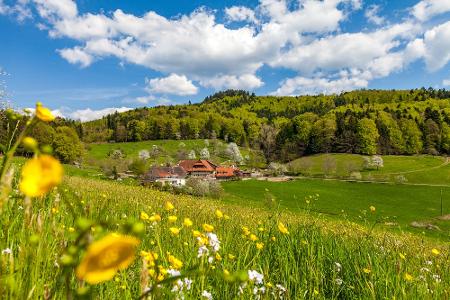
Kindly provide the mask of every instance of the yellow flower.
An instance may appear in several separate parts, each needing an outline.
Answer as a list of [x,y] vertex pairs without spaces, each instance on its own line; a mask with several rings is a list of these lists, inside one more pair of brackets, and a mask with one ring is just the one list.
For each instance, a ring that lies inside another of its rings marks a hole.
[[217,209],[215,212],[216,217],[220,219],[223,218],[223,213],[221,211]]
[[246,236],[250,234],[250,229],[249,231],[248,227],[244,226],[242,227],[243,233],[245,236]]
[[372,213],[374,213],[376,210],[377,209],[373,206],[370,206],[369,208]]
[[228,258],[231,260],[234,260],[236,256],[232,254],[228,254]]
[[36,117],[45,122],[50,122],[54,120],[55,118],[49,109],[42,106],[42,105],[39,101],[36,105]]
[[434,247],[431,251],[433,255],[434,255],[438,256],[440,253],[441,252],[437,249],[435,248]]
[[177,220],[177,216],[169,216],[168,219],[169,222],[172,223],[176,222]]
[[367,274],[371,273],[371,270],[369,268],[365,268],[364,267],[363,272]]
[[408,273],[405,273],[404,275],[404,279],[407,281],[412,281],[413,280],[413,276]]
[[278,228],[281,233],[285,234],[289,234],[289,231],[288,230],[282,222],[278,222]]
[[22,141],[23,146],[27,149],[29,150],[33,150],[33,151],[38,148],[38,143],[34,138],[30,137],[25,137]]
[[271,239],[272,241],[276,241],[276,237],[274,236],[272,236]]
[[141,212],[140,215],[140,219],[146,221],[144,220],[149,220],[149,215],[147,213],[143,212]]
[[59,161],[49,155],[40,155],[39,157],[28,160],[22,169],[21,176],[21,181],[19,187],[22,193],[30,197],[39,197],[44,195],[61,182],[63,174],[63,169]]
[[168,258],[169,263],[170,263],[172,268],[177,270],[181,269],[183,265],[182,261],[178,259],[174,256],[173,255],[169,255]]
[[405,254],[401,253],[399,253],[400,258],[404,260],[406,259],[406,258]]
[[256,248],[259,250],[263,249],[264,245],[264,243],[260,242],[258,243],[256,243]]
[[88,248],[84,257],[76,270],[76,274],[78,278],[92,284],[97,284],[112,279],[119,270],[126,269],[133,261],[135,257],[135,250],[139,243],[139,240],[134,237],[115,234],[110,234],[105,237],[91,244]]
[[193,230],[192,232],[194,237],[200,237],[201,235],[200,231],[196,230]]
[[179,234],[180,230],[180,229],[175,227],[171,227],[170,229],[169,227],[169,230],[172,234],[173,235],[175,236]]
[[251,241],[255,241],[259,239],[258,238],[255,234],[251,234],[249,237],[249,238]]
[[314,293],[315,295],[319,295],[319,291],[316,289],[314,289]]
[[218,253],[217,254],[216,252],[215,257],[217,261],[221,261],[222,259],[221,255]]
[[152,222],[160,222],[161,220],[161,216],[159,214],[156,214],[152,215],[150,218],[149,216],[149,221]]
[[164,207],[166,211],[170,211],[174,209],[175,208],[173,204],[169,201],[167,201],[164,206]]
[[73,227],[69,227],[68,231],[72,233],[73,232],[75,232],[75,229]]
[[205,223],[205,224],[202,225],[203,229],[207,232],[212,232],[214,230],[214,226],[210,225]]
[[192,220],[188,218],[184,218],[183,225],[186,227],[191,227],[193,224]]

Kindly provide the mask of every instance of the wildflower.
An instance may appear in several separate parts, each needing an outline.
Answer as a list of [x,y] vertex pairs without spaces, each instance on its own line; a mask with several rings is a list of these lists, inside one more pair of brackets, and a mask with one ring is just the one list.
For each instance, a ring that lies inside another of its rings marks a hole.
[[405,254],[401,253],[399,253],[400,258],[404,260],[406,259],[406,258]]
[[38,147],[38,143],[34,138],[30,137],[25,137],[22,141],[23,146],[27,149],[30,150],[34,151]]
[[172,268],[177,270],[181,269],[183,265],[182,261],[178,259],[174,256],[173,255],[169,255],[168,258],[168,260]]
[[433,274],[432,276],[434,280],[438,283],[442,282],[441,281],[441,279],[439,275],[437,274]]
[[203,229],[207,232],[212,232],[214,230],[214,226],[210,225],[205,223],[205,224],[202,225]]
[[335,271],[339,273],[339,271],[340,273],[342,269],[342,265],[338,262],[333,263],[335,264]]
[[413,280],[413,276],[408,273],[405,273],[404,275],[404,279],[407,281],[412,281]]
[[221,211],[217,209],[215,212],[216,217],[220,219],[223,218],[223,213]]
[[276,241],[276,237],[274,236],[272,236],[271,239],[272,241]]
[[372,213],[374,213],[376,210],[377,209],[373,206],[370,206],[369,208]]
[[205,290],[203,290],[201,295],[202,297],[203,298],[207,300],[212,300],[213,298],[211,293]]
[[208,243],[215,253],[216,252],[220,250],[220,241],[217,236],[216,234],[212,233],[207,233],[206,235],[208,239]]
[[42,105],[39,101],[36,105],[36,117],[41,120],[45,122],[50,122],[54,120],[55,118],[49,109],[42,106]]
[[440,253],[441,252],[437,249],[435,248],[434,247],[431,251],[433,255],[434,255],[438,256]]
[[164,208],[166,211],[170,211],[174,209],[175,208],[173,204],[169,201],[168,201],[166,202],[165,203]]
[[126,268],[133,262],[135,255],[135,248],[139,245],[139,240],[134,237],[115,234],[110,234],[105,237],[93,243],[88,247],[87,252],[76,270],[76,274],[78,278],[86,281],[91,284],[97,284],[112,279],[118,271]]
[[340,286],[341,284],[342,286],[343,280],[339,278],[338,278],[336,278],[335,281],[336,284]]
[[247,228],[249,227],[243,226],[242,229],[244,235],[246,236],[250,234],[250,230]]
[[258,239],[258,238],[255,234],[251,234],[249,238],[251,241],[257,241]]
[[49,155],[40,155],[39,157],[28,160],[22,169],[21,180],[19,187],[22,193],[30,197],[37,197],[45,195],[47,193],[61,182],[63,174],[63,169],[59,161]]
[[173,269],[169,269],[167,270],[163,273],[167,273],[170,277],[174,277],[181,276],[181,272],[177,270]]
[[75,232],[75,228],[71,227],[69,227],[68,231],[72,233]]
[[2,251],[2,255],[4,255],[8,254],[8,255],[12,254],[12,250],[9,248],[4,249]]
[[200,231],[196,230],[193,230],[192,232],[194,237],[200,237],[201,235]]
[[319,291],[316,289],[314,289],[314,293],[315,295],[319,295]]
[[371,273],[371,270],[368,268],[364,268],[363,271],[364,273],[369,274]]
[[180,230],[179,228],[174,227],[170,227],[169,230],[170,231],[172,235],[177,236],[179,234]]
[[228,254],[228,258],[231,260],[234,260],[236,256],[232,254]]
[[154,223],[155,222],[160,222],[161,220],[161,216],[159,214],[156,214],[152,215],[150,218],[149,216],[149,221]]
[[257,284],[263,284],[264,275],[260,273],[255,270],[248,270],[248,277],[250,281],[252,281]]
[[198,250],[197,255],[198,258],[206,256],[209,254],[209,251],[207,247],[203,245],[201,246],[200,246]]
[[141,212],[140,215],[140,219],[144,221],[149,220],[149,218],[150,218],[148,214],[144,212]]
[[217,261],[221,261],[222,259],[221,255],[218,253],[216,253],[215,256],[215,258]]
[[264,245],[264,243],[260,242],[261,243],[256,243],[256,248],[259,250],[263,249]]
[[173,223],[177,221],[177,216],[172,216],[174,215],[168,217],[168,221],[171,223]]
[[289,231],[288,230],[282,222],[278,222],[278,227],[279,231],[283,234],[289,234]]
[[184,218],[183,225],[183,226],[187,227],[191,227],[193,224],[192,220],[188,218]]

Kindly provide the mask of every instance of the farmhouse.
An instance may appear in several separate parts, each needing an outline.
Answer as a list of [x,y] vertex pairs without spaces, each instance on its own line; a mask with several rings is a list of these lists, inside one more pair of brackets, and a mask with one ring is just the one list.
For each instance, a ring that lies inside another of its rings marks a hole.
[[186,182],[186,178],[187,174],[185,170],[180,166],[168,167],[158,167],[154,166],[143,176],[143,182],[158,182],[164,184],[162,185],[168,184],[174,186],[184,186]]
[[194,177],[207,178],[213,178],[215,177],[217,165],[216,165],[208,160],[181,160],[178,165],[186,171],[187,175]]
[[216,179],[222,180],[226,180],[233,179],[240,176],[241,172],[239,169],[233,166],[229,167],[222,166],[218,166],[216,169],[216,173],[215,175]]

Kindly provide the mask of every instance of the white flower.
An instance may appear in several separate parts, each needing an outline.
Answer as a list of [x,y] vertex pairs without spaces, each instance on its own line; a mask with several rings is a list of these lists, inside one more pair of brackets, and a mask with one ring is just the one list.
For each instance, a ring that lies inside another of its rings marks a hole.
[[9,248],[5,248],[7,249],[3,249],[2,252],[3,255],[8,254],[8,255],[12,254],[12,250]]
[[202,292],[202,298],[204,298],[208,300],[212,300],[213,298],[211,293],[205,290]]
[[188,278],[185,278],[184,281],[184,285],[186,289],[186,290],[190,290],[192,285],[192,280]]
[[207,247],[203,245],[199,247],[198,252],[198,258],[205,256],[207,256],[209,253],[209,251]]
[[427,267],[423,267],[419,270],[422,272],[430,272],[430,269],[426,268]]
[[213,263],[214,259],[214,258],[215,257],[211,256],[209,257],[208,258],[208,263],[211,263],[209,264]]
[[210,246],[211,246],[213,251],[215,252],[219,251],[220,247],[220,241],[217,236],[216,234],[212,233],[207,233],[206,235],[208,238],[208,242]]
[[342,269],[342,265],[338,262],[333,263],[335,264],[335,270],[336,272],[340,272]]
[[276,288],[278,289],[279,295],[283,294],[287,291],[285,287],[279,284],[276,284]]
[[433,262],[429,260],[424,262],[428,265],[432,265],[433,263]]
[[172,269],[168,269],[167,272],[170,276],[171,277],[181,276],[181,274],[178,270]]
[[438,274],[434,274],[433,277],[434,280],[438,283],[442,282],[441,281],[441,279],[439,275]]
[[342,286],[343,280],[339,278],[338,278],[336,278],[335,281],[336,284],[340,286],[341,284]]
[[259,284],[257,285],[263,284],[264,275],[260,273],[259,273],[255,270],[248,270],[248,274],[249,280],[255,282],[253,283]]

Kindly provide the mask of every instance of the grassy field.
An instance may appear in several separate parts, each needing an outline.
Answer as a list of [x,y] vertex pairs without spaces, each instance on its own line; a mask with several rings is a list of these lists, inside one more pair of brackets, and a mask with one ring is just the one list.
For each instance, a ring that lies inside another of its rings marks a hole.
[[[9,224],[1,231],[0,248],[11,250],[1,255],[0,293],[2,298],[19,299],[61,299],[79,294],[98,299],[136,299],[151,286],[151,299],[200,299],[207,291],[216,299],[394,299],[445,299],[450,297],[450,272],[448,264],[448,253],[445,244],[407,234],[391,234],[376,228],[372,230],[348,221],[329,220],[307,212],[281,212],[263,207],[252,208],[204,198],[177,196],[140,187],[127,186],[114,182],[66,176],[65,183],[47,197],[32,202],[30,208],[20,209],[24,204],[20,196],[14,195],[5,205],[1,216],[3,224]],[[146,254],[136,259],[130,267],[118,273],[112,280],[92,286],[75,278],[74,270],[85,253],[85,244],[102,238],[108,232],[122,232],[138,236],[141,243],[137,250],[158,253],[156,270],[165,276],[158,286],[152,275]],[[209,255],[198,256],[201,245],[191,231],[196,230],[206,238],[204,223],[212,225],[221,245],[214,250],[213,243],[205,242]],[[167,270],[175,268],[171,255],[180,261],[175,265],[182,277],[171,277]],[[149,215],[160,214],[163,220],[154,222],[143,216],[143,211]],[[380,213],[381,206],[374,214],[365,215],[367,222],[372,222]],[[171,201],[175,208],[169,211],[164,209],[166,201]],[[287,225],[288,233],[277,228],[280,221]],[[186,216],[194,222],[191,228],[183,224]],[[179,228],[180,232],[176,234],[171,233],[170,228]],[[179,220],[169,221],[170,215],[177,216]],[[249,186],[247,193],[258,193]],[[217,214],[216,209],[220,209],[223,215]],[[188,286],[185,277],[192,281]]]
[[[206,144],[204,140],[156,140],[152,141],[133,142],[121,143],[88,144],[87,149],[88,147],[87,157],[97,160],[107,158],[109,153],[113,150],[120,149],[129,158],[137,158],[140,150],[146,150],[150,151],[154,145],[162,150],[158,157],[150,159],[150,163],[164,163],[168,162],[175,163],[179,160],[178,155],[178,151],[184,151],[188,154],[193,149],[196,153],[197,157],[199,157],[200,150],[206,147],[209,151],[211,156],[211,160],[218,163],[222,163],[228,161],[229,159],[224,152],[227,145],[225,142],[218,140],[214,141],[208,139]],[[240,148],[241,154],[245,159],[246,155],[249,159],[248,163],[254,166],[264,167],[264,160],[260,152],[246,148]]]
[[442,157],[430,156],[423,155],[417,156],[382,156],[384,161],[384,167],[378,170],[374,169],[368,170],[363,170],[363,156],[355,154],[320,154],[318,155],[308,156],[300,158],[289,163],[291,170],[310,176],[324,176],[324,164],[327,159],[333,161],[336,167],[329,177],[340,177],[344,178],[349,176],[349,169],[355,169],[360,171],[363,180],[371,180],[395,182],[397,176],[402,175],[407,179],[407,183],[431,184],[442,185],[450,185],[450,164],[446,163],[446,158]]
[[[406,185],[346,182],[333,180],[311,179],[304,179],[285,182],[274,182],[251,180],[222,183],[226,193],[224,200],[231,203],[262,207],[266,205],[268,198],[275,198],[283,210],[300,212],[310,210],[332,217],[360,222],[364,221],[364,212],[368,210],[369,206],[375,206],[380,218],[383,218],[377,226],[399,230],[405,230],[446,240],[450,237],[450,221],[442,221],[435,218],[440,216],[441,194],[442,189],[443,214],[450,214],[450,187],[414,186]],[[408,225],[414,221],[437,225],[442,230],[430,230],[414,228]],[[319,194],[318,199],[307,202],[308,196]],[[387,222],[390,226],[382,225]]]

